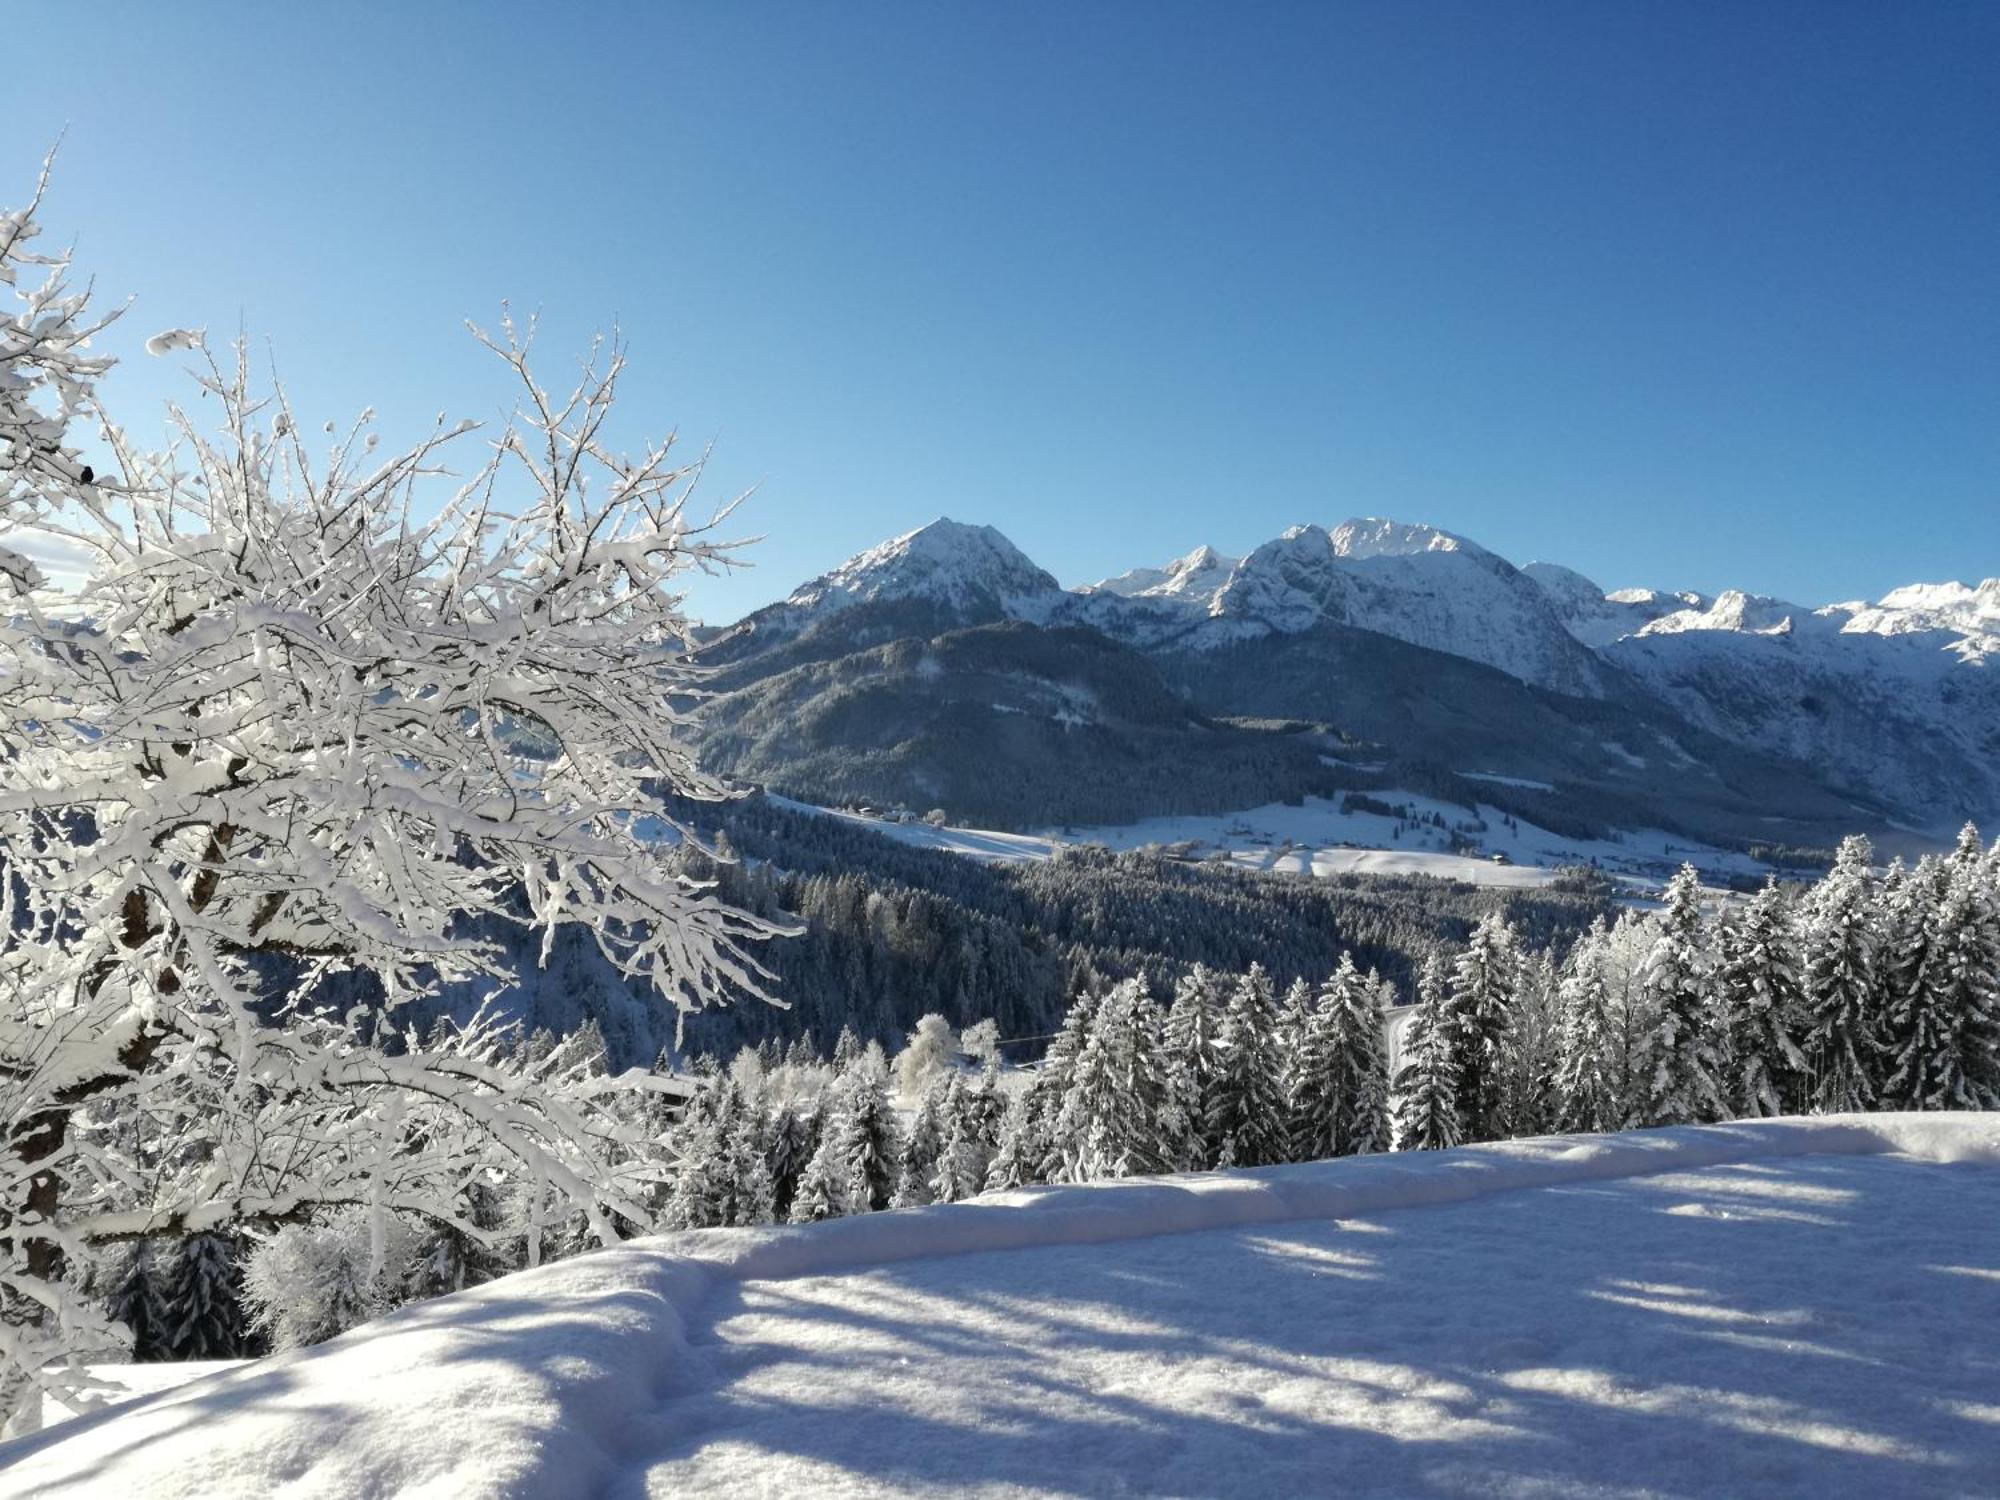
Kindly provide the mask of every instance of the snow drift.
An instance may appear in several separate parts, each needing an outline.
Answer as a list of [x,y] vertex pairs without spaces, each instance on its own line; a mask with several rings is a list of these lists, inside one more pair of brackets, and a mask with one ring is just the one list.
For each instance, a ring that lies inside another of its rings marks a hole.
[[599,1492],[635,1478],[634,1434],[648,1430],[648,1413],[717,1381],[717,1345],[694,1334],[703,1302],[748,1283],[787,1282],[958,1254],[1098,1244],[1462,1203],[1508,1193],[1799,1158],[1895,1155],[1924,1162],[2000,1165],[2000,1115],[1861,1115],[1509,1142],[1448,1152],[1348,1159],[1284,1168],[1017,1191],[965,1204],[844,1219],[809,1227],[705,1232],[647,1241],[527,1273],[407,1310],[323,1347],[269,1359],[0,1448],[0,1495],[52,1497],[114,1493],[171,1496],[562,1495]]

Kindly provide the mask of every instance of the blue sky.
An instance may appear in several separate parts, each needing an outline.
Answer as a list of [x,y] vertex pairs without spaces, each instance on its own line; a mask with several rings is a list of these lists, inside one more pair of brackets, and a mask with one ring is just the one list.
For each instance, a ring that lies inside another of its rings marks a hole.
[[1068,583],[1167,558],[1202,542],[1240,551],[1294,523],[1382,513],[1451,527],[1515,558],[1567,561],[1611,586],[1746,587],[1811,602],[1878,594],[1903,581],[2000,573],[2000,6],[1914,3],[844,6],[110,6],[13,0],[15,51],[0,109],[0,203],[23,196],[42,150],[67,130],[46,218],[109,295],[136,297],[108,398],[138,432],[185,377],[138,351],[146,334],[181,323],[248,332],[274,357],[302,413],[343,416],[371,403],[409,430],[440,410],[485,417],[508,399],[501,373],[459,330],[507,300],[542,313],[549,373],[614,319],[632,346],[627,428],[715,441],[712,493],[759,486],[742,525],[768,534],[752,573],[696,589],[704,613],[729,619],[868,544],[940,514],[993,523]]

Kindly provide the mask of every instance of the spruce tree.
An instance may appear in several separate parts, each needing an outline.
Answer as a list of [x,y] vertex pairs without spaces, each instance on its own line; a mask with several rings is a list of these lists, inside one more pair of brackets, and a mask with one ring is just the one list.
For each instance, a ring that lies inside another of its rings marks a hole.
[[1805,1012],[1804,1054],[1810,1107],[1821,1113],[1863,1110],[1872,1105],[1883,1047],[1877,971],[1879,923],[1868,871],[1873,852],[1866,838],[1855,836],[1843,840],[1830,873],[1814,888],[1803,918],[1801,975]]
[[865,1053],[863,1063],[849,1072],[839,1084],[835,1117],[840,1152],[845,1163],[849,1212],[858,1213],[887,1208],[893,1196],[901,1154],[901,1142],[895,1113],[887,1097],[884,1071],[867,1066]]
[[896,1208],[922,1206],[932,1201],[931,1184],[943,1142],[944,1112],[948,1091],[956,1081],[956,1071],[936,1073],[925,1087],[903,1143],[896,1184],[890,1206]]
[[775,1219],[786,1220],[799,1179],[818,1147],[821,1120],[824,1112],[808,1113],[788,1102],[779,1107],[772,1121],[766,1159],[772,1188],[772,1209]]
[[947,1084],[942,1107],[942,1137],[930,1183],[931,1201],[949,1204],[973,1197],[983,1190],[991,1150],[982,1135],[981,1111],[975,1086],[969,1086],[961,1075],[954,1074]]
[[1062,1164],[1061,1181],[1083,1181],[1167,1171],[1180,1145],[1163,1126],[1163,1113],[1170,1104],[1166,1066],[1142,982],[1128,979],[1114,988],[1101,1002],[1074,1063],[1054,1132]]
[[1521,959],[1502,1088],[1503,1114],[1509,1135],[1517,1137],[1540,1135],[1554,1128],[1558,1109],[1554,1085],[1559,1050],[1558,985],[1554,961],[1547,949],[1524,955]]
[[1922,956],[1897,969],[1886,1018],[1890,1071],[1879,1097],[1882,1107],[1913,1110],[1990,1109],[2000,1106],[2000,914],[1973,861],[1957,859],[1939,866],[1933,881],[1925,883],[1921,939],[1912,938]]
[[241,1357],[252,1352],[253,1342],[242,1300],[242,1276],[235,1244],[222,1234],[199,1233],[188,1236],[177,1248],[168,1278],[159,1345],[164,1357],[176,1360],[215,1360]]
[[1715,976],[1716,998],[1724,1019],[1727,1080],[1723,1095],[1733,1114],[1747,1119],[1792,1113],[1805,1106],[1805,1060],[1796,1039],[1802,1024],[1803,1000],[1795,955],[1796,939],[1782,893],[1771,880],[1761,891],[1720,927],[1720,963]]
[[987,1191],[1008,1190],[1041,1181],[1040,1166],[1047,1149],[1038,1126],[1039,1102],[1034,1096],[1034,1086],[1032,1082],[1029,1087],[1017,1093],[1007,1102],[994,1155],[990,1164],[984,1186]]
[[1452,970],[1449,1017],[1450,1045],[1461,1067],[1454,1086],[1465,1142],[1499,1139],[1507,1134],[1505,1082],[1509,1061],[1519,968],[1518,939],[1503,912],[1494,911],[1480,921]]
[[107,1281],[107,1311],[110,1317],[128,1327],[132,1336],[132,1361],[148,1362],[172,1357],[167,1347],[171,1329],[168,1286],[159,1248],[148,1238],[133,1243],[119,1256]]
[[849,1166],[841,1148],[841,1138],[836,1130],[829,1129],[822,1133],[819,1144],[800,1175],[785,1216],[789,1223],[814,1223],[865,1209],[855,1207],[850,1189]]
[[1225,992],[1221,977],[1198,963],[1179,983],[1162,1032],[1171,1091],[1177,1116],[1188,1123],[1188,1132],[1182,1159],[1175,1165],[1185,1170],[1214,1166],[1221,1142],[1210,1133],[1211,1103],[1220,1064],[1219,1033]]
[[1286,1124],[1289,1114],[1284,1094],[1284,1065],[1278,1051],[1276,1000],[1270,977],[1260,964],[1253,964],[1232,990],[1219,1030],[1219,1064],[1208,1106],[1207,1135],[1223,1143],[1234,1166],[1253,1167],[1282,1163],[1287,1155]]
[[1464,1071],[1454,1045],[1455,1027],[1441,969],[1435,959],[1428,960],[1415,1007],[1405,1026],[1393,1108],[1395,1147],[1398,1151],[1447,1149],[1460,1143],[1460,1114],[1455,1094],[1457,1081]]
[[1642,988],[1647,1018],[1638,1060],[1645,1087],[1639,1124],[1657,1126],[1713,1122],[1727,1116],[1717,1079],[1713,985],[1699,876],[1693,865],[1684,865],[1668,885],[1656,940],[1643,975]]
[[1558,988],[1559,1023],[1555,1085],[1558,1130],[1569,1132],[1606,1133],[1623,1127],[1626,1111],[1622,1088],[1622,1042],[1612,994],[1605,972],[1605,949],[1608,937],[1603,919],[1599,917],[1586,936],[1575,944],[1561,972]]

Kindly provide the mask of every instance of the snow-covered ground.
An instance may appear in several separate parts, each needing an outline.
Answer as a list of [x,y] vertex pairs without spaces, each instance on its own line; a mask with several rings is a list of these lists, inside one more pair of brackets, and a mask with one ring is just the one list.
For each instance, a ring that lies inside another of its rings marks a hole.
[[795,1229],[711,1231],[585,1257],[411,1309],[321,1349],[253,1364],[0,1449],[0,1493],[9,1496],[619,1496],[705,1494],[1250,1494],[1618,1496],[1993,1494],[2000,1467],[2000,1256],[2000,1116],[1854,1116],[1572,1138],[1196,1177],[1049,1189]]
[[[1619,841],[1568,838],[1517,819],[1511,828],[1500,811],[1482,804],[1475,815],[1461,806],[1402,791],[1367,793],[1371,801],[1408,810],[1410,820],[1344,807],[1341,799],[1307,798],[1298,806],[1279,803],[1223,815],[1159,817],[1117,826],[1070,828],[1038,835],[906,823],[773,798],[796,810],[845,819],[902,842],[997,861],[1046,860],[1064,845],[1097,844],[1119,851],[1158,846],[1194,860],[1216,859],[1245,869],[1315,874],[1423,875],[1481,885],[1518,888],[1547,885],[1559,866],[1595,864],[1608,874],[1654,888],[1682,862],[1691,860],[1711,879],[1731,875],[1761,875],[1765,867],[1743,854],[1715,849],[1655,829],[1624,833]],[[1479,856],[1451,851],[1452,832],[1478,844]],[[1433,816],[1444,819],[1444,828],[1414,821]]]
[[[117,1405],[144,1396],[152,1395],[224,1371],[239,1368],[244,1360],[212,1360],[89,1366],[90,1374],[103,1387],[95,1393],[99,1406]],[[51,1398],[44,1398],[41,1421],[46,1426],[84,1413]]]

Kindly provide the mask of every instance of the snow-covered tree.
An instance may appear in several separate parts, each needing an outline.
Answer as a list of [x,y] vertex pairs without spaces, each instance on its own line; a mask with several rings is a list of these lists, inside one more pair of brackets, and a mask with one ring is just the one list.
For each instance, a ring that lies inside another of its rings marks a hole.
[[1043,1154],[1033,1170],[1034,1181],[1061,1181],[1065,1168],[1062,1151],[1065,1143],[1055,1138],[1055,1121],[1068,1094],[1075,1064],[1089,1037],[1101,998],[1087,987],[1076,994],[1054,1039],[1050,1043],[1031,1087],[1039,1109],[1038,1133]]
[[1295,1160],[1309,1160],[1390,1149],[1388,1084],[1383,1046],[1380,984],[1359,972],[1349,951],[1343,953],[1335,973],[1325,982],[1305,1016],[1293,1054],[1291,1112]]
[[153,1241],[141,1240],[125,1247],[113,1260],[107,1287],[106,1309],[110,1317],[130,1332],[132,1358],[138,1363],[171,1357],[168,1344],[171,1268],[165,1262],[169,1252]]
[[1163,1041],[1176,1116],[1189,1122],[1189,1134],[1184,1159],[1175,1165],[1189,1170],[1213,1165],[1221,1142],[1210,1135],[1211,1101],[1221,1059],[1219,1037],[1224,991],[1220,977],[1198,963],[1178,984],[1164,1026]]
[[1606,974],[1607,929],[1601,917],[1573,947],[1559,976],[1557,1049],[1554,1088],[1557,1112],[1556,1129],[1568,1132],[1604,1132],[1619,1129],[1625,1122],[1626,1108],[1622,1087],[1622,1042],[1612,993]]
[[895,1187],[890,1206],[897,1208],[921,1206],[933,1202],[932,1181],[944,1139],[945,1115],[950,1089],[959,1081],[954,1071],[931,1073],[903,1140]]
[[1717,1077],[1719,1071],[1714,1042],[1717,1035],[1712,967],[1699,875],[1691,865],[1684,865],[1667,886],[1654,947],[1642,981],[1648,1021],[1637,1056],[1643,1087],[1636,1124],[1655,1126],[1711,1122],[1727,1117]]
[[1724,1024],[1725,1102],[1733,1115],[1750,1118],[1785,1114],[1804,1107],[1805,1060],[1795,1040],[1802,1021],[1802,999],[1796,959],[1796,938],[1784,896],[1775,884],[1769,881],[1750,902],[1724,919],[1719,934],[1720,957],[1715,974],[1715,996]]
[[397,1215],[380,1222],[362,1209],[346,1209],[322,1223],[288,1225],[263,1239],[253,1250],[245,1274],[245,1297],[256,1326],[281,1350],[323,1342],[397,1305],[413,1237],[407,1223]]
[[1805,1032],[1801,1047],[1805,1058],[1809,1104],[1819,1113],[1862,1110],[1872,1105],[1883,1046],[1877,972],[1879,924],[1869,871],[1873,851],[1867,839],[1857,836],[1843,840],[1830,873],[1813,889],[1802,914],[1801,985],[1804,994]]
[[[661,443],[625,457],[607,436],[624,354],[589,364],[567,397],[541,387],[511,325],[489,344],[520,383],[520,413],[476,450],[475,425],[441,423],[409,451],[380,453],[368,419],[323,443],[310,440],[283,397],[253,393],[246,354],[196,373],[215,431],[176,407],[170,449],[144,453],[97,410],[81,294],[19,289],[33,214],[0,215],[0,264],[21,305],[0,328],[9,373],[0,386],[0,524],[34,523],[91,562],[82,594],[61,596],[10,553],[0,571],[0,846],[15,932],[0,962],[0,1364],[0,1408],[28,1411],[27,1382],[71,1388],[70,1367],[106,1345],[106,1323],[63,1288],[62,1265],[93,1239],[290,1222],[322,1204],[450,1217],[469,1176],[498,1167],[538,1184],[550,1217],[580,1213],[594,1239],[645,1221],[645,1173],[616,1099],[636,1085],[574,1069],[512,1068],[494,1030],[477,1026],[441,1049],[401,1035],[396,1017],[415,1002],[510,980],[496,929],[583,930],[612,968],[685,1011],[759,991],[766,978],[745,945],[772,932],[678,871],[652,828],[677,826],[667,794],[726,795],[692,760],[685,727],[701,679],[676,580],[729,555],[687,508],[698,469]],[[143,1112],[157,1146],[143,1172],[116,1147],[119,1119]],[[85,474],[70,434],[79,422],[96,426],[108,472]],[[469,475],[444,478],[452,449],[472,454]],[[155,340],[155,348],[202,348],[195,335]]]
[[189,1236],[177,1247],[170,1266],[159,1332],[162,1353],[175,1360],[213,1360],[240,1357],[252,1351],[243,1298],[243,1276],[235,1243],[221,1234],[202,1233]]
[[865,1049],[860,1062],[840,1081],[830,1130],[846,1166],[850,1211],[859,1212],[887,1208],[893,1195],[902,1149],[897,1117],[886,1092],[884,1069],[870,1064],[870,1053]]
[[898,1092],[905,1101],[921,1100],[942,1075],[955,1068],[959,1047],[958,1039],[949,1023],[939,1014],[927,1014],[920,1018],[911,1032],[907,1044],[894,1061],[894,1072]]
[[1395,1146],[1396,1150],[1447,1149],[1460,1144],[1460,1114],[1455,1091],[1463,1068],[1454,1043],[1456,1033],[1451,1000],[1441,965],[1432,957],[1420,973],[1416,1005],[1406,1025],[1393,1105]]
[[1276,999],[1270,976],[1255,962],[1231,992],[1218,1029],[1218,1063],[1207,1105],[1206,1129],[1210,1139],[1219,1141],[1230,1165],[1241,1167],[1272,1165],[1286,1160],[1290,1146],[1286,1129],[1289,1113],[1284,1093],[1285,1066],[1279,1051]]
[[1512,1136],[1519,1137],[1543,1134],[1554,1128],[1558,1109],[1555,1088],[1559,1046],[1558,979],[1552,955],[1544,949],[1521,957],[1502,1082],[1502,1115]]
[[1501,1138],[1508,1132],[1505,1116],[1505,1082],[1509,1060],[1520,963],[1518,938],[1503,912],[1495,911],[1480,921],[1452,968],[1450,987],[1450,1044],[1461,1068],[1454,1087],[1465,1141],[1475,1142]]
[[1979,859],[1968,857],[1963,840],[1957,855],[1949,861],[1926,861],[1908,884],[1921,893],[1903,926],[1901,951],[1892,955],[1884,1030],[1888,1074],[1878,1095],[1881,1107],[1918,1110],[1990,1109],[2000,1105],[2000,910]]
[[968,1082],[962,1074],[954,1073],[947,1083],[942,1112],[943,1125],[940,1143],[930,1182],[931,1201],[941,1203],[959,1202],[982,1193],[992,1154],[980,1084]]
[[997,1145],[984,1182],[984,1191],[998,1191],[1020,1187],[1040,1180],[1039,1165],[1048,1150],[1040,1125],[1041,1112],[1031,1084],[1008,1099],[999,1130]]
[[1062,1164],[1058,1181],[1084,1181],[1172,1170],[1185,1147],[1185,1128],[1166,1114],[1173,1104],[1157,1019],[1140,980],[1127,980],[1116,986],[1098,1005],[1082,1047],[1071,1068],[1069,1084],[1054,1126],[1054,1143]]

